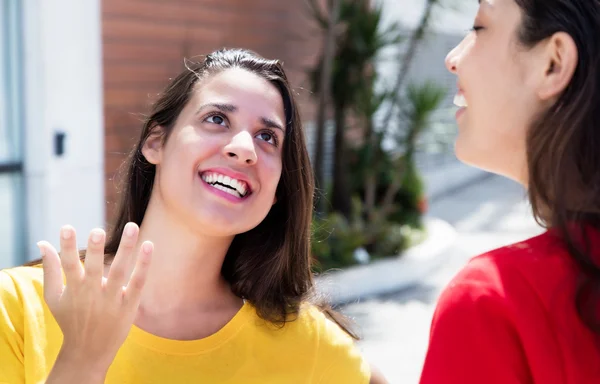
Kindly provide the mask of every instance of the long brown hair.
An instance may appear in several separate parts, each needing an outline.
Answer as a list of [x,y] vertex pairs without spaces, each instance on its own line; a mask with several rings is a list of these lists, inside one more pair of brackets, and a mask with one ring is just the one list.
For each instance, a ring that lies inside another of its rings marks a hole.
[[531,47],[558,32],[565,32],[573,38],[578,50],[578,63],[570,83],[553,106],[543,113],[529,129],[527,140],[528,174],[528,193],[536,220],[553,230],[565,244],[570,255],[582,271],[575,301],[577,310],[581,319],[592,330],[600,334],[600,319],[596,309],[600,302],[600,267],[593,257],[588,234],[588,228],[600,228],[600,73],[600,2],[596,0],[515,0],[522,10],[523,19],[517,36],[524,47]]
[[139,140],[125,163],[125,172],[121,187],[121,197],[115,222],[109,232],[105,248],[107,264],[115,257],[126,222],[134,222],[141,226],[150,198],[155,178],[155,166],[147,161],[142,153],[142,148],[149,135],[160,128],[163,141],[168,140],[179,114],[187,104],[200,81],[208,76],[230,68],[242,68],[267,80],[277,88],[282,96],[286,122],[286,136],[282,150],[282,173],[276,193],[277,200],[266,217],[256,228],[235,237],[226,255],[221,272],[236,295],[249,301],[256,309],[260,317],[274,324],[282,326],[288,321],[293,321],[302,303],[308,302],[318,306],[324,313],[356,340],[358,336],[351,330],[347,319],[332,309],[323,298],[316,295],[311,267],[310,240],[314,187],[313,173],[308,154],[302,124],[292,90],[281,63],[276,60],[268,60],[251,51],[238,49],[224,49],[208,54],[202,62],[186,62],[186,70],[173,79],[154,105],[144,123]]

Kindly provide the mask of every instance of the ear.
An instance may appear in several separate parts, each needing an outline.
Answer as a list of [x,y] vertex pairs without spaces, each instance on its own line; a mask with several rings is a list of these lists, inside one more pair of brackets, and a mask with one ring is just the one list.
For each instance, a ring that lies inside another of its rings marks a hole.
[[541,85],[538,91],[538,96],[543,100],[550,100],[559,96],[568,86],[572,78],[578,63],[578,49],[573,39],[569,34],[562,32],[558,32],[553,35],[546,44],[546,66]]
[[151,132],[146,139],[142,147],[142,153],[148,162],[155,165],[160,164],[162,156],[163,138],[163,131],[161,127],[155,127]]

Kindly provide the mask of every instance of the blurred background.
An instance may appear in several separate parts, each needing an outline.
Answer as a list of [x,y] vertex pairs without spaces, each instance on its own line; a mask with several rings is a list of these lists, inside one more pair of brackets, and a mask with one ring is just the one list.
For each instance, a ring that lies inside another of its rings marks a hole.
[[69,222],[82,234],[97,226],[110,227],[118,195],[119,167],[138,138],[144,115],[168,81],[184,69],[184,58],[202,60],[201,56],[221,47],[241,47],[283,61],[299,101],[318,187],[313,226],[313,252],[318,283],[340,310],[355,320],[364,353],[392,382],[416,383],[426,348],[429,325],[439,291],[471,256],[541,232],[531,218],[523,189],[514,183],[458,163],[451,149],[456,131],[452,102],[457,81],[444,67],[444,57],[469,31],[479,3],[474,0],[7,0],[0,0],[0,268],[15,266],[37,257],[36,241],[46,239],[57,245],[59,227]]

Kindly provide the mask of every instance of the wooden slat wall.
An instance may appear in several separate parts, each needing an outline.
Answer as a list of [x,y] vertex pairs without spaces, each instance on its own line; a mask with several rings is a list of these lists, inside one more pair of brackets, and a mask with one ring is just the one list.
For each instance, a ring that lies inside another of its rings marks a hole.
[[311,119],[313,107],[310,99],[305,73],[307,67],[312,66],[320,49],[320,36],[307,16],[305,0],[102,0],[105,125],[105,159],[107,214],[107,221],[111,222],[115,212],[116,195],[115,180],[119,167],[138,138],[143,115],[148,112],[150,105],[169,80],[183,69],[183,57],[202,55],[222,47],[239,47],[251,49],[266,57],[281,59],[298,93],[305,118]]

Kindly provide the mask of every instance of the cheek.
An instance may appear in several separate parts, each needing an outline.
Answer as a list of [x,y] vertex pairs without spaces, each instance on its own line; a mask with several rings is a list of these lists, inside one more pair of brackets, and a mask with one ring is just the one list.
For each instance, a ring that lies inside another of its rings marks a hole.
[[280,155],[268,155],[264,156],[262,165],[261,169],[262,177],[261,176],[263,189],[267,189],[274,194],[278,184],[281,177],[282,169],[282,160]]
[[225,144],[223,138],[218,135],[189,135],[186,139],[181,141],[180,147],[174,150],[179,153],[175,155],[180,157],[181,164],[187,164],[191,166],[198,166],[200,162],[215,155],[220,153]]

